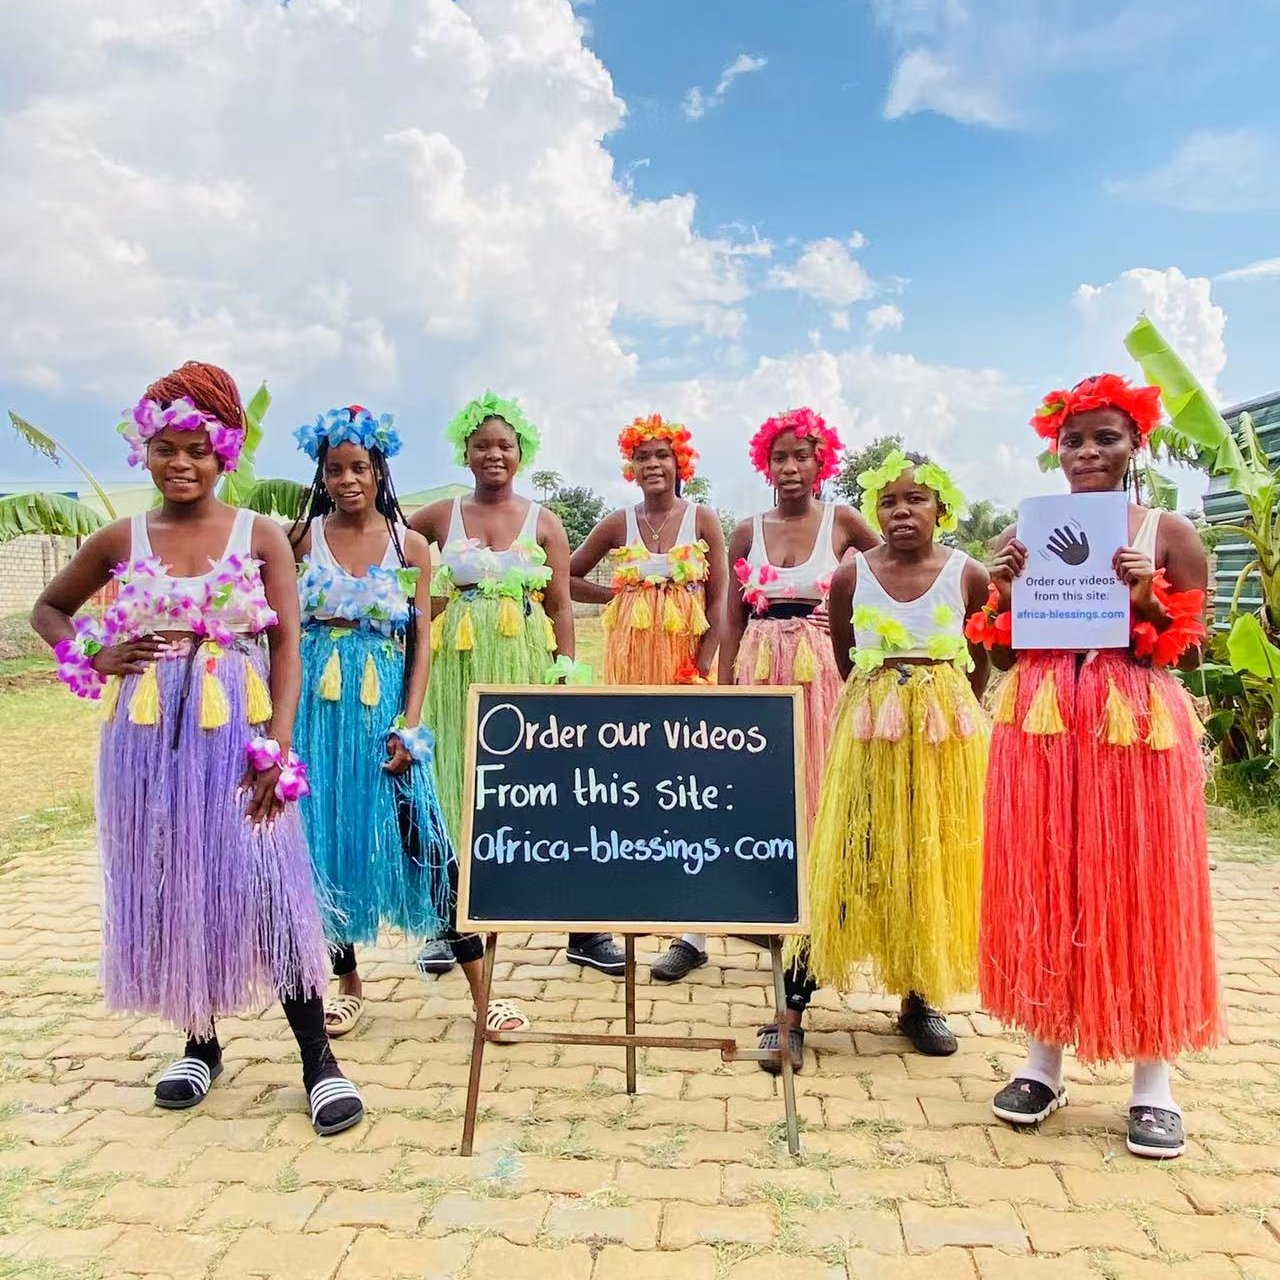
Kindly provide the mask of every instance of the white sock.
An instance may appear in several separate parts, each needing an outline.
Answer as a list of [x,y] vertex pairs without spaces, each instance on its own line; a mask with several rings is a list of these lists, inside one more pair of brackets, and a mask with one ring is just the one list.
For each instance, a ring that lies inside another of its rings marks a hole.
[[1130,1107],[1151,1107],[1165,1109],[1181,1115],[1181,1110],[1172,1095],[1171,1063],[1158,1059],[1135,1060]]
[[1064,1046],[1048,1044],[1033,1037],[1028,1039],[1028,1056],[1025,1064],[1014,1073],[1015,1077],[1038,1081],[1057,1093],[1062,1086]]
[[685,942],[699,952],[705,951],[706,947],[706,939],[705,935],[687,933],[682,935],[680,940]]

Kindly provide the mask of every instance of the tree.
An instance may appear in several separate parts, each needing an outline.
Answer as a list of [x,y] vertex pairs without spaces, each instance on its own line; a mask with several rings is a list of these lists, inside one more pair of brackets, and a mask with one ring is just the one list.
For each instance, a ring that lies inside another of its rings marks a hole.
[[1002,531],[1016,520],[1016,513],[1007,509],[989,499],[981,499],[972,504],[967,515],[959,521],[955,534],[948,537],[947,542],[960,548],[976,560],[985,560],[989,554],[992,542]]
[[835,494],[856,508],[861,504],[862,492],[856,478],[861,472],[880,466],[894,449],[903,447],[902,437],[896,435],[885,435],[877,438],[859,450],[846,452],[841,462],[841,469],[834,482]]
[[706,504],[710,501],[711,493],[711,485],[709,480],[701,476],[695,476],[682,484],[682,493],[685,498],[697,504]]
[[564,486],[564,479],[560,472],[548,469],[533,472],[530,478],[533,485],[538,491],[545,505],[551,496]]
[[716,513],[721,525],[725,542],[727,546],[739,522],[736,513],[725,508],[717,507]]
[[[554,495],[543,504],[560,518],[566,530],[571,548],[576,549],[585,539],[604,514],[606,507],[604,500],[591,489],[585,486],[557,487]],[[533,482],[538,483],[536,475]]]

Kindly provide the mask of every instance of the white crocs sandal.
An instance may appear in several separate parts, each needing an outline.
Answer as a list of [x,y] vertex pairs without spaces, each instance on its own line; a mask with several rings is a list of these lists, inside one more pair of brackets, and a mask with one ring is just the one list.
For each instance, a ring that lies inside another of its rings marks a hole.
[[[509,999],[495,999],[490,1002],[487,1009],[485,1026],[488,1032],[512,1032],[528,1030],[530,1026],[530,1020],[521,1008]],[[503,1023],[513,1021],[518,1025],[504,1028]]]
[[177,1110],[188,1109],[199,1104],[207,1094],[213,1081],[222,1074],[223,1068],[221,1060],[211,1069],[207,1063],[195,1057],[185,1057],[170,1065],[156,1083],[156,1087],[168,1083],[184,1083],[194,1091],[190,1098],[165,1099],[157,1095],[155,1099],[156,1105],[165,1109]]
[[[322,1136],[329,1136],[343,1131],[357,1124],[364,1116],[363,1104],[358,1089],[348,1080],[340,1075],[322,1079],[313,1086],[309,1094],[310,1115],[316,1133]],[[333,1123],[323,1124],[318,1119],[319,1112],[328,1105],[343,1098],[353,1098],[361,1105],[353,1114]]]
[[326,999],[324,1003],[325,1026],[327,1035],[331,1038],[339,1038],[354,1030],[362,1015],[365,1007],[365,1001],[360,997],[340,994]]

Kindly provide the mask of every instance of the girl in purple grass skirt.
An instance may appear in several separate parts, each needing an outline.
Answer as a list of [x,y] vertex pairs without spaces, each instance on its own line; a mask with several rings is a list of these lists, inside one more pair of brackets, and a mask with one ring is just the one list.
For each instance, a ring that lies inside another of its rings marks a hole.
[[[157,1105],[182,1110],[200,1103],[223,1068],[214,1020],[280,999],[299,1046],[312,1123],[321,1135],[348,1129],[364,1115],[359,1093],[341,1074],[326,1037],[322,999],[328,967],[321,917],[296,803],[306,791],[305,769],[290,749],[300,681],[298,609],[292,553],[284,532],[269,519],[227,506],[214,495],[221,472],[234,469],[247,432],[244,411],[233,379],[217,366],[190,362],[150,386],[125,429],[133,463],[145,464],[163,500],[158,509],[110,524],[90,537],[35,605],[31,624],[57,651],[60,675],[78,695],[97,699],[106,688],[108,711],[100,742],[97,810],[104,883],[102,976],[109,1009],[164,1017],[187,1031],[186,1051],[155,1084]],[[120,585],[118,599],[99,620],[72,615],[112,579]]]

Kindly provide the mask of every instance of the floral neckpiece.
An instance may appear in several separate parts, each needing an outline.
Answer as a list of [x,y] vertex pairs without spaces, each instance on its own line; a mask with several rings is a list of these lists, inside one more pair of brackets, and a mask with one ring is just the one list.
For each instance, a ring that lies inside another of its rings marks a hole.
[[[432,594],[447,596],[473,591],[486,599],[519,598],[524,594],[544,591],[551,581],[552,571],[548,565],[546,551],[534,538],[522,537],[514,540],[507,552],[497,552],[481,545],[479,538],[456,539],[444,547],[445,563],[440,566],[432,580]],[[479,571],[474,584],[461,589],[447,559],[460,560],[464,558]],[[504,568],[500,557],[517,551],[523,563]]]
[[303,625],[322,615],[321,620],[336,619],[357,622],[371,630],[387,635],[407,624],[412,600],[420,575],[419,568],[371,566],[365,575],[356,577],[341,569],[315,563],[309,555],[300,566],[298,587]]
[[[708,548],[706,541],[700,539],[693,543],[673,547],[667,552],[652,552],[642,541],[615,549],[611,553],[614,563],[613,586],[615,590],[670,584],[675,587],[693,587],[705,582],[709,575]],[[644,573],[641,566],[648,560],[666,559],[666,573]]]
[[933,611],[933,622],[940,630],[920,641],[912,635],[901,621],[884,610],[866,605],[855,607],[852,619],[856,636],[874,634],[880,643],[873,645],[856,643],[850,654],[856,669],[865,675],[877,670],[898,655],[913,650],[923,650],[931,660],[953,664],[961,672],[972,671],[973,663],[965,636],[955,634],[953,629],[957,619],[955,611],[947,605],[938,604]]

